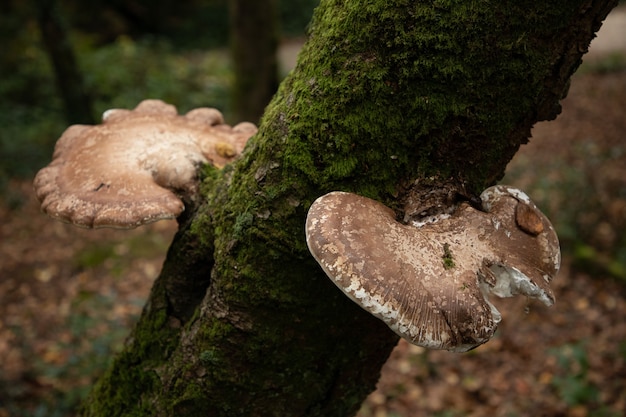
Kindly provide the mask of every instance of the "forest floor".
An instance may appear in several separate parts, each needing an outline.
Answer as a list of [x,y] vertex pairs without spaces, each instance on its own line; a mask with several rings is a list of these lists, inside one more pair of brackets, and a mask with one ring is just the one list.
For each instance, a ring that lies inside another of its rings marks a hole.
[[[626,218],[626,71],[580,73],[574,77],[568,98],[563,101],[563,113],[556,121],[540,123],[533,131],[533,137],[509,165],[506,182],[526,190],[549,215],[563,236],[564,264],[553,286],[557,301],[550,309],[522,298],[495,300],[504,318],[493,340],[466,354],[424,350],[401,341],[383,369],[377,390],[369,396],[359,413],[359,417],[414,416],[531,416],[614,417],[626,415],[626,282],[623,276]],[[73,408],[124,341],[124,336],[140,313],[176,228],[175,222],[163,221],[132,231],[80,229],[53,221],[40,213],[29,179],[11,182],[0,200],[0,416],[71,416]]]

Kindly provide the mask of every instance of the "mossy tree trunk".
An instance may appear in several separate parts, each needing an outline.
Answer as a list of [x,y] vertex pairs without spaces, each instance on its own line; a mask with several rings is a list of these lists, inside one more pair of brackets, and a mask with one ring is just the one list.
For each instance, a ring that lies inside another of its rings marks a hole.
[[292,74],[283,83],[265,113],[260,129],[239,161],[219,172],[206,169],[202,190],[204,201],[183,220],[140,320],[122,352],[92,393],[83,410],[83,415],[218,416],[352,416],[377,381],[381,367],[398,338],[379,321],[361,310],[334,287],[309,255],[304,238],[304,218],[313,199],[332,190],[344,190],[375,198],[400,211],[405,195],[445,188],[444,204],[455,198],[472,198],[502,176],[507,163],[527,138],[534,122],[557,117],[560,101],[594,34],[616,0],[574,0],[555,2],[507,0],[481,1],[323,0],[314,16],[309,39]]
[[278,19],[277,0],[229,0],[231,50],[235,77],[233,91],[233,113],[237,121],[245,120],[257,123],[278,87],[278,69],[277,52],[279,31],[278,30]]

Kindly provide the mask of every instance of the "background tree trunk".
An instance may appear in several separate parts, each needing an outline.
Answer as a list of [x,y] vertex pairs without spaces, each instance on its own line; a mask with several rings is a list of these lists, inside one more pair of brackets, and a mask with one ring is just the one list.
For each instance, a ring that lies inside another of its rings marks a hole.
[[182,224],[141,318],[122,353],[95,388],[82,413],[89,416],[136,415],[346,416],[353,414],[376,383],[380,369],[398,338],[385,326],[344,297],[325,276],[308,253],[304,239],[304,218],[313,199],[332,190],[350,191],[379,200],[400,211],[407,192],[419,193],[445,187],[459,198],[471,198],[502,176],[507,163],[527,137],[535,121],[555,118],[569,79],[605,16],[617,2],[612,0],[582,0],[559,3],[506,1],[408,2],[401,0],[344,1],[325,0],[315,12],[310,37],[292,74],[287,78],[266,111],[260,131],[239,161],[219,172],[206,168],[203,189],[205,200]]
[[36,0],[38,19],[43,44],[53,66],[58,89],[64,104],[67,122],[71,124],[95,124],[90,96],[87,94],[81,71],[78,65],[69,39],[55,0]]
[[245,120],[257,123],[278,87],[278,64],[277,57],[278,35],[278,13],[276,0],[230,0],[229,5],[231,35],[231,51],[233,59],[235,78],[233,93],[233,109],[235,120],[241,121]]

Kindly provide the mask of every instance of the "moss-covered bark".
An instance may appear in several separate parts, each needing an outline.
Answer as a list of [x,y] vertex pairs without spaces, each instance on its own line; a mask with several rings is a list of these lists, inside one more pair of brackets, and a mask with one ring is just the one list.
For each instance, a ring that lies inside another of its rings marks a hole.
[[125,349],[94,390],[84,409],[84,415],[217,416],[344,416],[353,414],[375,385],[381,366],[397,340],[391,331],[351,302],[327,279],[309,255],[304,240],[304,220],[309,205],[317,197],[331,190],[347,190],[373,197],[400,210],[408,192],[414,197],[439,186],[446,198],[471,198],[502,175],[507,162],[526,139],[534,121],[555,118],[568,81],[601,21],[616,2],[587,0],[550,2],[490,1],[353,1],[323,0],[315,15],[310,36],[295,70],[284,82],[266,112],[260,130],[238,162],[220,172],[208,171],[203,186],[204,202],[182,224],[145,310]]

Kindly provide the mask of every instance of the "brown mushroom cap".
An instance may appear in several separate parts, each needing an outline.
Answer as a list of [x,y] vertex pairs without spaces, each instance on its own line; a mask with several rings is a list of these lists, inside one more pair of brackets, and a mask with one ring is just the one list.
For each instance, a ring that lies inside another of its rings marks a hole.
[[[486,342],[495,331],[501,316],[487,298],[490,293],[503,297],[521,294],[536,298],[549,305],[553,303],[554,297],[548,285],[558,270],[560,259],[558,241],[550,223],[520,190],[500,186],[488,189],[483,194],[487,212],[477,210],[467,204],[461,204],[452,215],[443,215],[418,224],[401,224],[392,210],[371,199],[343,192],[332,192],[316,200],[309,210],[306,226],[307,243],[312,254],[326,273],[341,290],[364,309],[381,319],[400,336],[415,344],[429,348],[465,351]],[[534,235],[517,226],[515,212],[519,204],[526,204],[544,229]]]
[[222,114],[215,109],[203,108],[193,110],[183,116],[178,115],[175,107],[158,100],[144,100],[133,110],[116,109],[108,110],[103,116],[103,123],[95,126],[75,125],[68,128],[57,142],[51,164],[39,171],[34,181],[35,190],[44,212],[57,219],[85,227],[103,227],[130,228],[162,219],[176,218],[184,209],[183,199],[191,202],[198,190],[198,167],[205,162],[221,168],[241,153],[247,139],[256,132],[256,128],[240,132],[224,124]]

